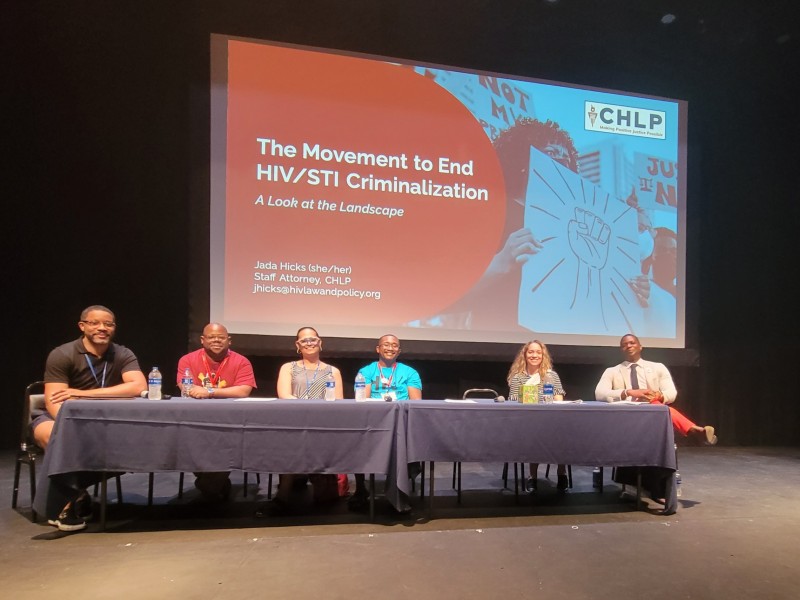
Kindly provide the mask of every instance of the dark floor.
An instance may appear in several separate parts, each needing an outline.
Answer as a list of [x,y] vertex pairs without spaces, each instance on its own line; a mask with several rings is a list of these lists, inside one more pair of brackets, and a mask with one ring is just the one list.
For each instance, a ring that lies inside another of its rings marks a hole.
[[[568,598],[572,599],[677,598],[798,598],[800,590],[800,449],[690,447],[680,449],[682,492],[679,514],[668,517],[656,515],[657,505],[649,501],[650,512],[633,510],[633,501],[620,498],[620,487],[607,481],[602,495],[592,488],[591,468],[574,467],[574,489],[561,498],[540,467],[539,493],[515,505],[513,493],[502,491],[500,464],[463,465],[463,505],[457,506],[450,484],[451,465],[437,464],[437,508],[432,521],[418,503],[409,516],[400,516],[379,500],[375,523],[368,523],[368,515],[348,512],[344,501],[334,507],[276,519],[254,520],[256,486],[243,498],[242,473],[233,473],[235,499],[221,508],[201,504],[188,476],[186,494],[177,500],[177,474],[157,474],[155,507],[146,508],[147,475],[131,474],[122,477],[125,504],[111,506],[108,531],[102,533],[95,521],[83,533],[63,534],[44,524],[30,523],[27,485],[22,485],[20,510],[10,509],[14,455],[0,453],[0,490],[6,508],[0,509],[0,594],[6,598],[154,598],[209,599],[241,597],[276,598]],[[266,499],[266,479],[263,475],[258,501]]]

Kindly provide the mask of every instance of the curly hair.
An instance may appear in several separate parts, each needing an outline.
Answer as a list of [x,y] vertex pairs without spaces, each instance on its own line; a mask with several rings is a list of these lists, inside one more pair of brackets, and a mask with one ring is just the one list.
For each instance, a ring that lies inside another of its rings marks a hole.
[[528,149],[532,146],[542,151],[550,145],[559,145],[567,151],[567,159],[559,162],[577,174],[578,154],[573,141],[569,133],[561,128],[560,125],[550,120],[544,122],[528,117],[524,117],[517,120],[514,125],[502,131],[494,141],[495,150],[507,179],[527,170],[529,159]]
[[538,372],[543,382],[547,373],[552,367],[552,359],[546,345],[542,342],[538,340],[532,340],[523,345],[517,354],[509,370],[506,380],[510,383],[513,377],[521,373],[527,373],[526,362],[526,352],[532,344],[538,344],[542,351],[542,360]]

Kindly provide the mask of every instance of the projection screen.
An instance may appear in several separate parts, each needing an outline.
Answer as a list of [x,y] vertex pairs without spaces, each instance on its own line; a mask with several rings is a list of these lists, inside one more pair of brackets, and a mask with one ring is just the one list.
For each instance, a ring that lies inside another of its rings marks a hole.
[[635,332],[648,347],[683,348],[685,343],[686,102],[400,60],[213,35],[211,45],[210,319],[225,323],[233,335],[292,336],[301,325],[314,325],[326,337],[374,339],[390,331],[405,340],[516,343],[535,337],[553,345],[615,346],[623,333]]

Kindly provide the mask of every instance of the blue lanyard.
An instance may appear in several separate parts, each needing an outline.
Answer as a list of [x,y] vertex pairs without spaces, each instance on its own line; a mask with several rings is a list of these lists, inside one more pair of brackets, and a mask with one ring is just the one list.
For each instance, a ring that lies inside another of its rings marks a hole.
[[104,361],[104,365],[102,375],[102,381],[98,379],[97,374],[91,361],[88,354],[84,354],[87,363],[94,378],[96,383],[98,384],[100,388],[104,388],[106,374],[107,362]]
[[322,361],[318,361],[314,373],[314,375],[310,382],[308,378],[308,371],[305,367],[305,362],[303,359],[302,365],[304,372],[307,386],[305,395],[306,399],[310,399],[311,386],[316,379],[321,362]]

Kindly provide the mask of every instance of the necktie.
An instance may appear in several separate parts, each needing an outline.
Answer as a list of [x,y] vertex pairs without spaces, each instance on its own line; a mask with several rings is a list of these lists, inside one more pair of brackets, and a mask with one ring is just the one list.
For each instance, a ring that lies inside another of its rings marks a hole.
[[639,389],[639,384],[637,371],[637,367],[636,363],[630,364],[630,373],[631,389]]

